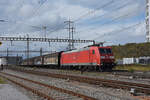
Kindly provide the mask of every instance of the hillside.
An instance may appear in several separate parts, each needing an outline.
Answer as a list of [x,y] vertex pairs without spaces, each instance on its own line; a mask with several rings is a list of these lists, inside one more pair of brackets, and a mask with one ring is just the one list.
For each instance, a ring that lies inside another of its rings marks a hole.
[[120,59],[126,57],[135,57],[146,56],[150,56],[150,43],[137,43],[139,44],[135,43],[131,43],[124,45],[112,46],[114,54],[116,59]]

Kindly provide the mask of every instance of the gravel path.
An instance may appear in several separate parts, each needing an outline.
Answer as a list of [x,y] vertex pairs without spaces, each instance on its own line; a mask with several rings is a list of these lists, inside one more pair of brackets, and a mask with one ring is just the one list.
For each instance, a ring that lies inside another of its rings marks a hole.
[[16,88],[8,84],[0,84],[0,100],[32,100],[30,99],[25,95],[16,89],[14,89]]
[[13,70],[4,70],[4,72],[5,72],[16,75],[27,78],[37,81],[43,82],[44,83],[52,85],[57,87],[66,89],[76,92],[86,95],[96,98],[100,100],[137,100],[130,96],[130,95],[128,91],[124,91],[120,89],[105,88],[103,87],[92,85],[87,84],[83,83],[76,82],[67,80],[52,78],[43,76],[38,76],[24,73],[12,71]]

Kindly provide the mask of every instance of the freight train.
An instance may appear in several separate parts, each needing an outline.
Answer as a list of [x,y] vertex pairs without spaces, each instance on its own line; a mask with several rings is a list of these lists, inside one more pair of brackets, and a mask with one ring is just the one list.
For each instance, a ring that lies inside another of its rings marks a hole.
[[86,47],[79,49],[70,51],[66,51],[58,52],[41,56],[35,57],[29,59],[23,60],[22,65],[27,66],[31,65],[34,66],[46,66],[51,68],[66,69],[85,69],[96,70],[101,71],[112,70],[112,69],[115,65],[115,59],[113,54],[112,49],[111,47],[106,47],[92,46],[88,46],[90,47]]

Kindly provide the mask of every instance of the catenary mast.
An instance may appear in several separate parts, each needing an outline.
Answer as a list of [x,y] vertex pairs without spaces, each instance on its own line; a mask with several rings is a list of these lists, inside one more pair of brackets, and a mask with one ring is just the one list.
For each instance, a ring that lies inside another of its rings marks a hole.
[[150,16],[149,14],[150,10],[150,0],[146,0],[146,41],[149,42],[150,42],[150,24],[149,26],[150,20],[149,21]]

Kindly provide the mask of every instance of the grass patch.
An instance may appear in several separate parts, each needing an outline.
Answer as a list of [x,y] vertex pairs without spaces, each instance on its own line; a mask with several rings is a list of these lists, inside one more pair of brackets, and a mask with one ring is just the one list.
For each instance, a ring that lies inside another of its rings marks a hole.
[[5,84],[6,83],[3,78],[0,77],[0,84]]
[[140,71],[146,71],[144,72],[149,71],[150,71],[150,65],[144,65],[146,66],[142,65],[125,65],[123,66],[117,66],[113,69],[116,70],[128,70],[129,72]]

